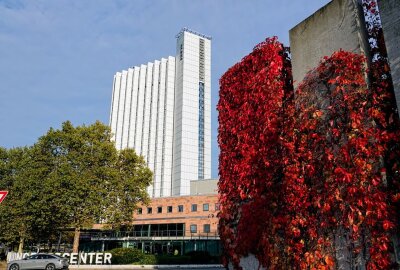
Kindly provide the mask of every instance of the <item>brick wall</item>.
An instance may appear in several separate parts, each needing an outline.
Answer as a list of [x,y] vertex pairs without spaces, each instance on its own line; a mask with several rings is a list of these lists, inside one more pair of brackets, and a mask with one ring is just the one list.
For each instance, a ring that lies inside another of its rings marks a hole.
[[[219,211],[215,208],[218,203],[218,195],[198,195],[196,196],[187,196],[173,197],[153,198],[149,205],[141,205],[142,214],[135,213],[133,225],[150,224],[185,223],[185,235],[190,235],[190,225],[197,225],[197,233],[204,234],[203,227],[206,224],[210,224],[210,234],[215,234],[217,231],[218,220],[217,215]],[[208,203],[208,211],[203,210],[203,205]],[[183,212],[178,212],[178,206],[183,206]],[[192,205],[197,205],[197,211],[192,211]],[[168,213],[167,208],[168,206],[172,206],[172,212]],[[162,213],[158,213],[158,207],[162,207]],[[148,208],[152,208],[152,213],[148,213]]]

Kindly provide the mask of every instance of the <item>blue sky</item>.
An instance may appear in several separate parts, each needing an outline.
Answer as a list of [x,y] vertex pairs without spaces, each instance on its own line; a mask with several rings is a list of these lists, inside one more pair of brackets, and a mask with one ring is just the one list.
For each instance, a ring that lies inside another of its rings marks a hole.
[[0,146],[8,148],[31,145],[51,127],[59,128],[63,121],[70,120],[75,125],[90,124],[97,120],[108,124],[112,90],[112,82],[114,73],[123,69],[174,54],[175,50],[175,35],[185,26],[202,33],[212,36],[212,176],[218,176],[217,113],[215,108],[218,101],[218,80],[227,69],[251,51],[256,44],[271,36],[278,36],[279,40],[287,45],[289,40],[288,31],[301,21],[326,4],[330,0],[229,0],[48,0],[0,0]]

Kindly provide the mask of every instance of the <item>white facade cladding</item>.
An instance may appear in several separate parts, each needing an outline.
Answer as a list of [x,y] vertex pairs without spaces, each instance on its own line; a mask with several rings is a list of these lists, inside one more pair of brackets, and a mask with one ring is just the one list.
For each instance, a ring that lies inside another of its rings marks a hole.
[[176,68],[175,102],[174,127],[174,139],[172,193],[174,195],[190,194],[190,180],[199,179],[207,179],[211,177],[211,77],[211,38],[191,31],[184,30],[177,35]]
[[211,51],[211,38],[185,28],[177,35],[177,52],[176,57],[163,58],[147,64],[130,68],[126,71],[117,72],[114,76],[110,123],[117,149],[131,148],[135,149],[136,153],[144,157],[149,167],[154,173],[153,185],[148,188],[148,192],[151,197],[190,195],[190,180],[207,179],[211,177]]

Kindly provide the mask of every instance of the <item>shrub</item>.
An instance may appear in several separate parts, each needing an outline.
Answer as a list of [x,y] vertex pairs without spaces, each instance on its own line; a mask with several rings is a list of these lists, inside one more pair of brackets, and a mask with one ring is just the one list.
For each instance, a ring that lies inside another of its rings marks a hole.
[[158,261],[155,255],[153,254],[144,254],[143,258],[136,264],[143,265],[154,265],[158,264]]
[[109,251],[112,255],[112,264],[128,264],[137,263],[145,259],[145,254],[142,253],[142,251],[134,248],[117,248]]

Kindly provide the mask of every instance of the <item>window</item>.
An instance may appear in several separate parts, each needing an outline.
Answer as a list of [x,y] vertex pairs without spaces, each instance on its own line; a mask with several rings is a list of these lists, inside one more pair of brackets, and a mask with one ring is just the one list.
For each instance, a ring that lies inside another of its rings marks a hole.
[[216,203],[215,206],[215,210],[218,211],[220,210],[220,203]]
[[197,210],[197,204],[192,204],[191,206],[191,210],[192,212],[196,212]]
[[204,233],[210,233],[210,224],[204,224],[203,229]]
[[203,204],[203,211],[209,211],[209,204],[207,203],[205,204]]
[[178,212],[183,212],[184,208],[183,205],[178,205]]
[[142,214],[142,208],[138,208],[137,210],[137,214],[140,215]]
[[60,259],[56,257],[48,254],[42,254],[41,260],[42,259]]
[[162,213],[162,207],[160,206],[158,207],[157,208],[157,213]]
[[197,231],[197,225],[190,225],[190,232],[192,233],[196,233]]
[[198,137],[198,179],[204,179],[204,84],[203,82],[199,82],[199,116],[198,121],[199,119],[198,126],[199,130]]
[[170,213],[172,212],[173,208],[172,206],[167,206],[167,212]]
[[152,214],[152,207],[148,207],[147,209],[147,213],[150,214]]

